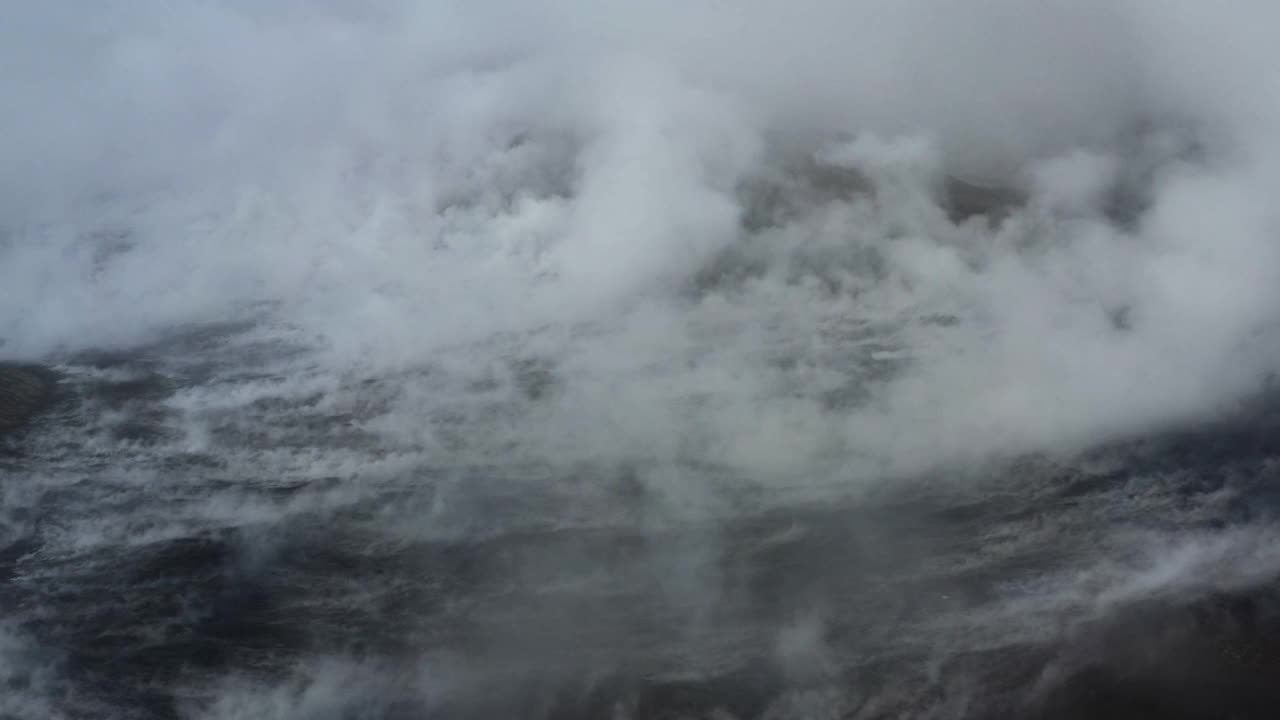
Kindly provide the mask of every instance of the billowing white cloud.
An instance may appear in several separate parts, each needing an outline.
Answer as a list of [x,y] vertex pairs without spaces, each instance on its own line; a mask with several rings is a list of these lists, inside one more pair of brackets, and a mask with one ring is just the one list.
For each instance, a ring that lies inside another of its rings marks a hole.
[[[534,356],[557,382],[503,429],[518,445],[566,457],[645,454],[706,460],[773,475],[804,474],[839,456],[901,470],[963,454],[1083,444],[1220,409],[1251,394],[1276,365],[1276,212],[1268,191],[1280,174],[1280,90],[1273,76],[1268,5],[1093,1],[719,2],[280,2],[102,3],[74,12],[45,3],[0,9],[0,76],[9,110],[0,116],[0,353],[20,357],[141,342],[166,327],[255,315],[314,346],[334,370],[372,373],[439,362],[480,370]],[[940,204],[946,176],[1016,187],[1029,201],[1003,223],[949,221]]]

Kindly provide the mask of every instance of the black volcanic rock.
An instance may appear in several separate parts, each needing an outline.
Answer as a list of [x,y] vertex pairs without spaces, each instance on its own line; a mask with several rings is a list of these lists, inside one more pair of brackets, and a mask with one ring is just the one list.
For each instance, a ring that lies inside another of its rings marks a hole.
[[53,384],[50,372],[37,366],[0,364],[0,435],[20,428],[47,404],[51,397]]
[[943,205],[953,222],[961,222],[976,216],[985,216],[997,222],[1006,217],[1017,208],[1026,203],[1026,197],[1013,188],[999,185],[986,185],[949,176],[945,182],[943,194]]
[[1028,716],[1040,720],[1067,720],[1071,718],[1151,718],[1196,720],[1223,717],[1260,720],[1273,717],[1280,704],[1280,687],[1274,681],[1280,666],[1280,587],[1273,583],[1259,588],[1218,594],[1188,603],[1135,607],[1084,637],[1076,647],[1065,650],[1060,660],[1066,665],[1035,703]]

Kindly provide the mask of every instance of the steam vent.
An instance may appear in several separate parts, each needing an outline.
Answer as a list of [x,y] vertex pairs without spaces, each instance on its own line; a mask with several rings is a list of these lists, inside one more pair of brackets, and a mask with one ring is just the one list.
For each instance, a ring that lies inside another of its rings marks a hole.
[[22,427],[46,404],[51,394],[52,385],[47,372],[35,367],[5,364],[0,364],[0,434],[7,433]]

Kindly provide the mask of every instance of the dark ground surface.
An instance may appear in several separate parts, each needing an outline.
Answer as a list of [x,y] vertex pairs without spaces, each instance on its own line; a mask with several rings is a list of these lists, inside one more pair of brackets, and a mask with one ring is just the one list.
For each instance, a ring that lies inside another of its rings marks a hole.
[[37,412],[50,400],[53,383],[52,374],[40,367],[21,365],[0,365],[0,434],[21,428]]
[[[336,512],[301,514],[284,524],[248,525],[153,542],[122,553],[88,553],[59,560],[41,557],[42,530],[80,500],[51,490],[15,518],[30,530],[8,533],[0,550],[0,603],[36,643],[34,664],[57,669],[51,695],[71,716],[180,717],[203,706],[199,680],[235,674],[287,686],[300,657],[354,657],[373,672],[339,693],[344,696],[323,718],[760,718],[764,717],[1114,719],[1275,718],[1280,711],[1280,583],[1266,576],[1229,590],[1209,589],[1138,599],[1096,614],[1064,608],[1053,627],[1029,639],[940,646],[914,640],[921,622],[941,612],[982,608],[1037,565],[1053,565],[1073,540],[966,568],[994,527],[1018,532],[1035,513],[1094,514],[1131,477],[1178,478],[1166,491],[1171,502],[1193,507],[1229,495],[1191,531],[1210,533],[1270,525],[1279,504],[1280,423],[1267,411],[1233,421],[1099,450],[1125,458],[1105,471],[1082,472],[1047,465],[1049,495],[969,503],[950,498],[886,498],[878,504],[798,506],[741,516],[714,527],[690,526],[657,533],[624,528],[524,529],[479,539],[414,541],[379,546],[366,520],[381,506],[412,506],[414,498],[391,493]],[[0,414],[10,431],[0,441],[9,484],[32,468],[23,446],[58,419],[57,407],[84,401],[76,392],[60,393],[52,417],[28,420],[53,397],[54,374],[39,369],[0,367]],[[467,678],[466,690],[424,701],[411,667],[440,652]],[[701,613],[700,635],[690,638],[686,595],[668,590],[681,571],[716,577],[716,597]],[[820,609],[824,620],[797,659],[778,652],[777,632],[805,609]],[[144,383],[96,390],[138,398],[155,389]],[[34,680],[21,672],[8,678],[10,690],[22,690]],[[955,571],[903,573],[934,561]],[[714,661],[688,657],[695,645]]]

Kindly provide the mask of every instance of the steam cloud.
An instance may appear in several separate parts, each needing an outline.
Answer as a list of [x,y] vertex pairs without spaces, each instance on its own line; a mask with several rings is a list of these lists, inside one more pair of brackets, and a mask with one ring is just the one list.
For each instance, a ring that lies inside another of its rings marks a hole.
[[[3,117],[3,352],[16,357],[138,342],[173,324],[232,318],[270,304],[277,321],[328,349],[339,366],[405,367],[463,345],[484,365],[484,341],[504,334],[550,354],[565,387],[548,412],[582,431],[615,423],[614,441],[652,448],[677,442],[669,429],[697,425],[714,459],[781,466],[849,446],[883,460],[1083,441],[1218,409],[1256,390],[1275,364],[1275,213],[1269,195],[1279,167],[1274,137],[1280,93],[1268,74],[1267,5],[1252,2],[1213,11],[1193,2],[929,2],[675,3],[487,2],[477,3],[106,3],[79,10],[40,5],[5,9],[3,64],[10,110]],[[773,171],[779,146],[866,174],[877,192],[817,205],[773,227],[745,232],[743,183]],[[879,326],[906,368],[871,382],[866,401],[834,412],[818,396],[852,381],[839,324]],[[950,223],[937,208],[937,184],[945,175],[1023,187],[1031,203],[997,226]],[[686,292],[701,270],[749,250],[759,269],[742,282]],[[1122,226],[1106,213],[1123,192],[1134,222]]]
[[[272,354],[268,381],[182,389],[169,403],[190,421],[180,447],[202,450],[211,418],[266,397],[315,398],[375,438],[384,471],[411,450],[440,465],[501,461],[520,468],[619,467],[662,499],[653,523],[716,512],[718,482],[827,492],[1005,455],[1064,452],[1230,412],[1268,389],[1280,362],[1280,204],[1280,78],[1273,38],[1280,8],[1261,0],[996,0],[598,1],[106,0],[91,4],[7,2],[0,13],[0,359],[58,363],[85,351],[143,346],[182,328],[241,322],[250,340],[303,351]],[[1108,574],[1117,602],[1186,580],[1231,553],[1197,540],[1128,585]],[[332,688],[373,681],[327,665],[316,689],[249,698],[283,717],[333,705]],[[315,457],[254,450],[253,465],[337,475],[356,464],[337,443]],[[784,632],[779,653],[820,666],[818,619]],[[0,675],[25,662],[27,647],[0,631]],[[957,187],[973,193],[987,214],[958,212]],[[212,714],[252,713],[230,692]],[[209,506],[214,521],[259,509]],[[94,539],[127,530],[91,527]]]

